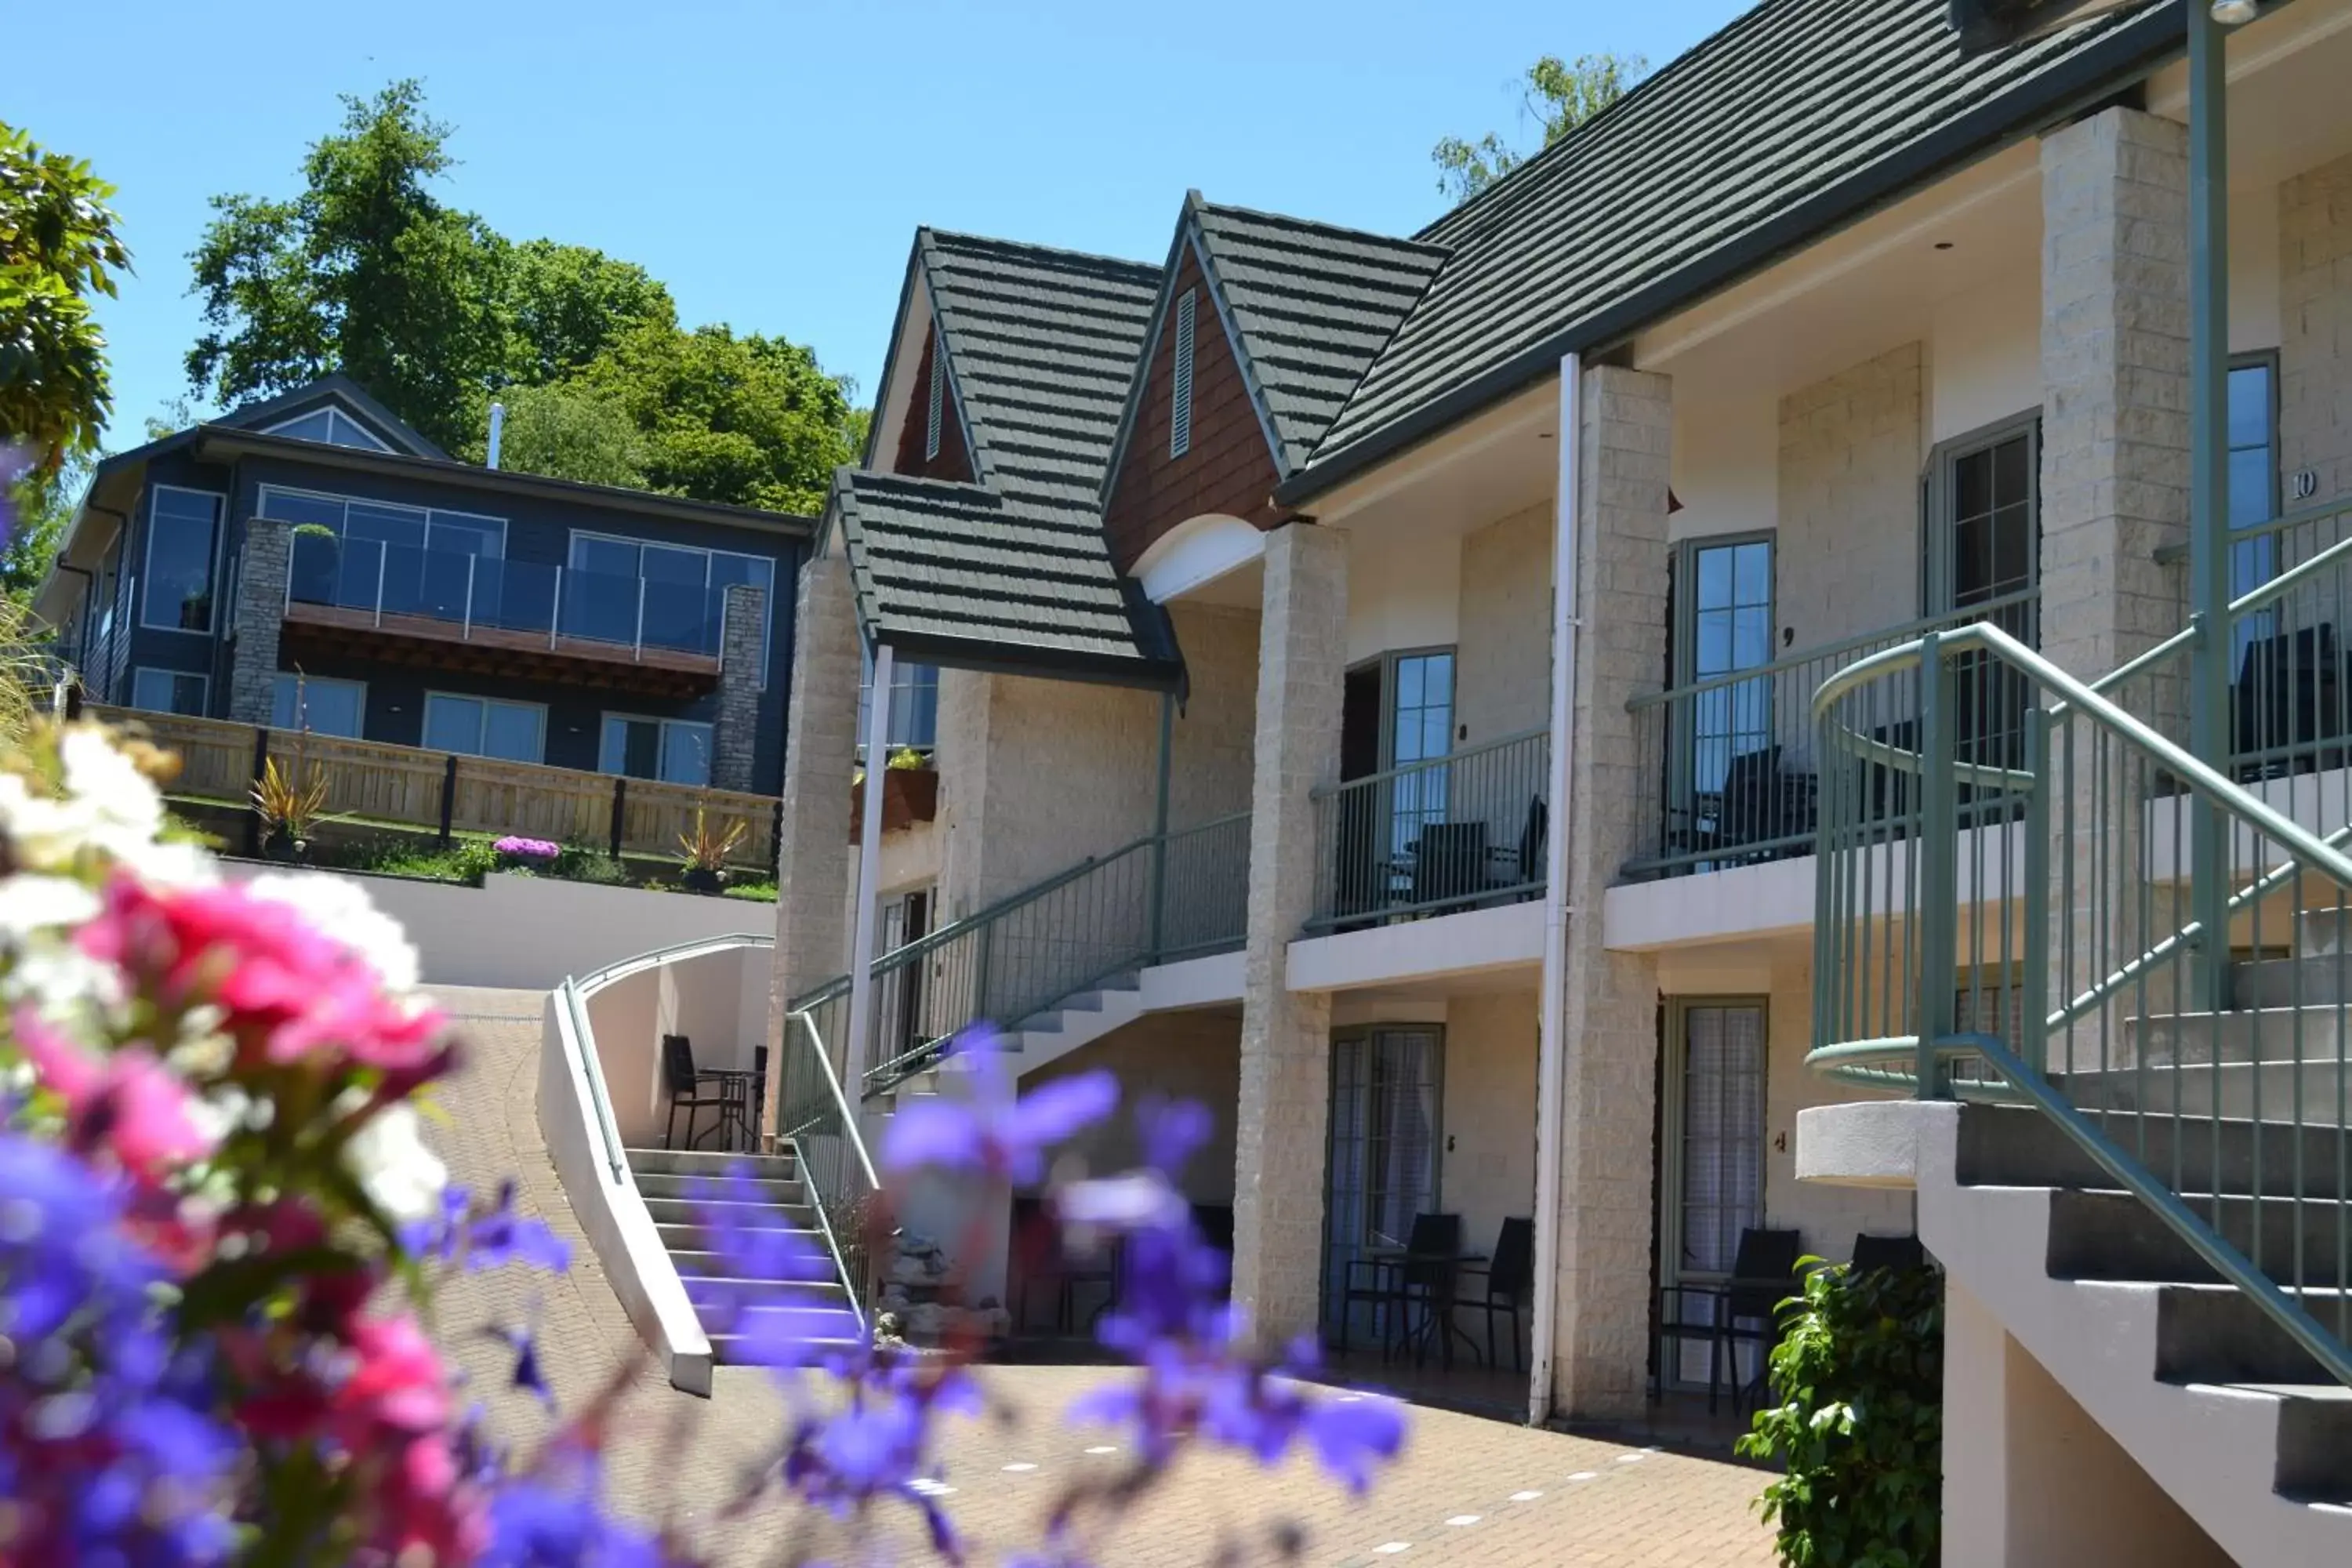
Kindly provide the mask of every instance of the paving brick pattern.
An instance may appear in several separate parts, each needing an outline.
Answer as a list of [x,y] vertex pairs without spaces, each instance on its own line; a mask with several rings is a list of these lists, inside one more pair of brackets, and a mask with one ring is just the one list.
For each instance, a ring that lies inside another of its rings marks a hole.
[[[1433,1411],[1417,1411],[1409,1455],[1365,1500],[1353,1500],[1301,1461],[1270,1473],[1223,1454],[1202,1453],[1097,1543],[1093,1560],[1122,1568],[1193,1568],[1232,1544],[1236,1563],[1276,1562],[1270,1531],[1280,1521],[1305,1532],[1304,1563],[1672,1564],[1691,1568],[1770,1563],[1769,1537],[1748,1506],[1762,1479],[1754,1469]],[[835,1528],[771,1502],[735,1518],[724,1514],[732,1489],[774,1442],[788,1411],[782,1394],[758,1370],[720,1368],[710,1401],[676,1393],[641,1360],[635,1337],[573,1222],[538,1133],[534,1103],[541,999],[538,994],[446,989],[441,998],[462,1019],[474,1047],[463,1074],[442,1090],[435,1140],[457,1180],[483,1184],[516,1173],[523,1208],[542,1215],[576,1247],[574,1269],[560,1280],[514,1270],[456,1279],[439,1292],[436,1330],[448,1354],[473,1374],[498,1433],[528,1456],[549,1426],[535,1403],[499,1386],[509,1363],[501,1348],[478,1335],[481,1324],[537,1320],[550,1379],[563,1407],[576,1411],[615,1375],[625,1380],[610,1421],[609,1486],[619,1505],[639,1516],[675,1520],[728,1568],[796,1562],[842,1546]],[[979,1544],[983,1563],[1034,1536],[1042,1513],[1070,1483],[1118,1474],[1117,1433],[1069,1430],[1057,1417],[1076,1393],[1116,1373],[1076,1367],[1002,1367],[982,1373],[992,1411],[951,1427],[942,1502]],[[881,1521],[893,1562],[926,1562],[908,1517],[892,1512]]]

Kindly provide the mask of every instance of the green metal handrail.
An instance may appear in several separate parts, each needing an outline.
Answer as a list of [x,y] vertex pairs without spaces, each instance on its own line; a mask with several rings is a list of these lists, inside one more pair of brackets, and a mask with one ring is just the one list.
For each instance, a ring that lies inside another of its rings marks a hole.
[[[2184,995],[2183,960],[2211,961],[2231,921],[2249,920],[2260,952],[2263,922],[2284,900],[2291,921],[2344,916],[2352,900],[2352,826],[2317,834],[2123,707],[2117,689],[2197,646],[2195,626],[2097,682],[2074,678],[1994,625],[1977,623],[1869,655],[1822,681],[1811,707],[1822,746],[1864,764],[1840,773],[1824,807],[1818,864],[1813,1071],[1872,1089],[2025,1104],[2044,1114],[2336,1379],[2352,1384],[2352,1312],[2337,1294],[2333,1333],[2305,1304],[2305,1284],[2331,1264],[2306,1256],[2305,1203],[2327,1203],[2336,1220],[2330,1286],[2352,1285],[2352,1236],[2342,1216],[2352,1190],[2319,1186],[2305,1152],[2350,1139],[2342,1092],[2352,1078],[2352,1003],[2320,1003],[2322,1049],[2307,1051],[2301,969],[2271,983],[2294,989],[2283,1013],[2226,1012],[2227,999]],[[1962,756],[1954,716],[2011,703],[2020,763],[1988,768]],[[2232,604],[2233,616],[2256,613],[2331,563],[2318,559]],[[2266,1182],[2294,1215],[2290,1258],[2262,1226]],[[2214,1163],[2200,1189],[2187,1185],[2183,1152],[2209,1126]],[[2224,1177],[2219,1159],[2227,1125],[2251,1148],[2246,1174]],[[2221,1233],[2222,1215],[2252,1199],[2251,1256]],[[1879,720],[1891,710],[1915,716],[1916,749],[1888,743]],[[2151,1126],[2170,1129],[2173,1176],[2168,1185],[2151,1167]],[[1974,835],[1963,835],[1958,797],[1964,788],[1990,792]],[[2179,868],[2158,868],[2150,846],[2168,810]],[[2262,1096],[2276,1076],[2292,1103],[2283,1121],[2264,1119]],[[2049,981],[2087,970],[2096,978],[2048,1005]],[[2236,886],[2209,900],[2194,891],[2210,867]],[[2174,921],[2165,883],[2189,889],[2186,918]],[[1916,801],[1869,781],[1906,777]],[[1980,1022],[1989,1012],[2011,1020],[1995,1032]],[[2213,1205],[2200,1216],[2183,1192]]]
[[1542,848],[1549,828],[1549,732],[1539,727],[1311,789],[1318,879],[1307,930],[1318,933],[1354,923],[1412,918],[1523,900],[1542,890],[1546,868]]

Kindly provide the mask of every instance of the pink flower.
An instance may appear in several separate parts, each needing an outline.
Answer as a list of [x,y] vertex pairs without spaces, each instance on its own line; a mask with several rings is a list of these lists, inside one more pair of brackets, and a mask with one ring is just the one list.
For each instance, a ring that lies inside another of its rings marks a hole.
[[377,1519],[376,1545],[395,1557],[421,1546],[437,1562],[468,1562],[487,1545],[487,1520],[480,1499],[465,1484],[452,1448],[451,1419],[455,1407],[438,1356],[414,1319],[404,1316],[387,1319],[355,1317],[347,1325],[347,1342],[355,1361],[350,1374],[330,1397],[325,1414],[324,1433],[358,1464],[373,1471]]
[[241,1057],[256,1053],[271,1064],[289,1064],[337,1049],[357,1062],[394,1071],[420,1069],[436,1060],[446,1021],[436,1010],[415,1006],[387,992],[382,977],[358,952],[313,927],[282,902],[257,898],[236,885],[152,889],[123,875],[109,886],[105,910],[79,931],[79,945],[91,956],[116,963],[157,990],[166,1005],[219,1005],[228,1015],[222,1027],[239,1043]]
[[135,1045],[101,1058],[88,1053],[27,1008],[20,1008],[14,1020],[15,1037],[40,1079],[64,1100],[78,1146],[100,1146],[110,1150],[123,1169],[144,1180],[158,1181],[186,1163],[210,1154],[217,1141],[199,1126],[191,1110],[193,1098],[184,1084],[144,1047]]

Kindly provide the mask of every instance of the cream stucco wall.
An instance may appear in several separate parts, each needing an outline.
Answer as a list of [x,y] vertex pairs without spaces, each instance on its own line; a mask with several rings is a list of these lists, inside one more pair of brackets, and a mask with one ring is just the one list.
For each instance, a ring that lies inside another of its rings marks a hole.
[[1443,531],[1415,531],[1394,529],[1349,535],[1347,659],[1350,665],[1397,649],[1454,646],[1459,640],[1462,564],[1460,541]]
[[1440,1192],[1444,1209],[1462,1214],[1465,1243],[1473,1251],[1490,1251],[1503,1218],[1532,1215],[1535,1197],[1535,1121],[1538,1017],[1537,992],[1528,990],[1452,996],[1446,1007]]
[[1479,529],[1461,540],[1459,632],[1455,700],[1457,744],[1469,746],[1546,724],[1549,713],[1552,515],[1549,501]]

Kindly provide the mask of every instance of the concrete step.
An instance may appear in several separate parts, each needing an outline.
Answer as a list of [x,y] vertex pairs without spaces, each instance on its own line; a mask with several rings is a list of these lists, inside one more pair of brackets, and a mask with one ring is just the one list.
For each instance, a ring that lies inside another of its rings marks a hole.
[[804,1205],[720,1200],[708,1203],[692,1198],[645,1195],[644,1205],[657,1227],[669,1226],[699,1226],[707,1214],[726,1215],[740,1223],[761,1228],[800,1228],[807,1209]]
[[716,1151],[633,1148],[623,1152],[632,1173],[641,1177],[647,1174],[718,1176],[738,1169],[758,1179],[790,1180],[797,1176],[796,1163],[791,1152],[759,1155]]
[[2334,1060],[2332,1045],[2326,1060],[2308,1055],[2302,1060],[2149,1066],[2135,1070],[2067,1074],[2064,1082],[2070,1100],[2085,1110],[2128,1110],[2165,1117],[2205,1118],[2215,1115],[2271,1124],[2299,1123],[2333,1130],[2346,1124],[2347,1107],[2352,1107],[2352,1061]]
[[2231,965],[2231,1001],[2237,1007],[2254,1008],[2326,1005],[2352,1001],[2352,958],[2337,952],[2291,958],[2242,962]]
[[[2092,1292],[2119,1289],[2152,1289],[2158,1293],[2157,1377],[2175,1383],[2319,1384],[2334,1381],[2318,1362],[2252,1298],[2233,1286],[2176,1284],[2138,1287],[2084,1283],[2077,1289]],[[2288,1290],[2330,1332],[2336,1332],[2345,1292],[2329,1287]]]
[[[2155,1213],[2126,1191],[2065,1190],[2052,1192],[2048,1271],[2058,1279],[2219,1284],[2221,1277]],[[2342,1286],[2352,1270],[2352,1206],[2331,1201],[2298,1203],[2290,1198],[2195,1195],[2187,1200],[2194,1212],[2276,1280],[2319,1286]]]
[[[700,1224],[698,1215],[685,1216],[655,1215],[656,1232],[673,1257],[709,1250],[714,1237]],[[821,1247],[822,1237],[813,1214],[804,1207],[775,1209],[770,1217],[756,1217],[743,1228],[757,1232],[787,1232],[803,1235]]]
[[812,1311],[841,1311],[846,1309],[846,1293],[837,1276],[823,1279],[783,1280],[747,1279],[722,1275],[680,1276],[689,1299],[698,1309],[721,1304],[750,1307],[803,1310]]
[[[701,1246],[678,1245],[668,1247],[668,1255],[682,1281],[700,1279],[741,1279],[740,1265],[734,1259]],[[826,1280],[835,1280],[832,1263],[825,1254],[824,1234],[819,1230],[814,1228],[793,1232],[802,1237],[814,1257],[825,1258],[824,1274],[815,1277]],[[812,1277],[782,1273],[771,1276],[772,1280],[781,1282]],[[698,1242],[706,1239],[697,1235],[687,1239]],[[663,1237],[667,1245],[669,1239],[667,1227]]]
[[2331,1382],[2315,1384],[2237,1383],[2221,1385],[2236,1392],[2276,1399],[2280,1404],[2276,1491],[2295,1501],[2338,1509],[2352,1508],[2352,1388]]
[[[2344,1136],[2336,1128],[2229,1119],[2184,1118],[2116,1110],[2093,1116],[2105,1136],[2179,1192],[2240,1194],[2277,1192],[2300,1161],[2305,1199],[2351,1197],[2352,1173],[2337,1162]],[[2111,1190],[2116,1180],[2051,1119],[2032,1107],[1964,1105],[1958,1131],[1957,1178],[1963,1184]]]
[[730,1330],[707,1334],[712,1347],[714,1360],[722,1364],[741,1364],[756,1359],[750,1347],[782,1340],[817,1353],[850,1349],[859,1342],[861,1331],[856,1317],[841,1300],[829,1304],[752,1306],[737,1314]]
[[[2352,1007],[2340,1009],[2331,1004],[2296,1006],[2247,1008],[2221,1013],[2153,1014],[2126,1021],[2121,1038],[2104,1062],[2097,1058],[2095,1041],[2080,1039],[2072,1066],[2076,1068],[2176,1064],[2332,1059],[2342,1050],[2352,1052]],[[2053,1067],[2065,1066],[2054,1058],[2061,1042],[2053,1040]]]
[[[746,1177],[730,1180],[717,1189],[736,1199],[782,1205],[801,1204],[804,1197],[803,1184],[795,1176],[790,1178]],[[719,1181],[717,1173],[676,1174],[660,1173],[635,1173],[635,1183],[644,1198],[694,1198]]]

